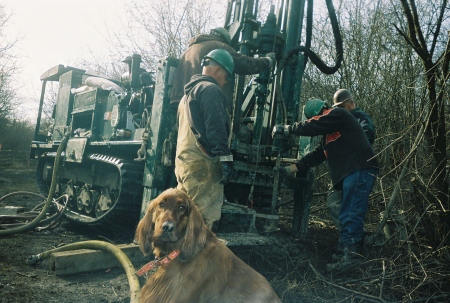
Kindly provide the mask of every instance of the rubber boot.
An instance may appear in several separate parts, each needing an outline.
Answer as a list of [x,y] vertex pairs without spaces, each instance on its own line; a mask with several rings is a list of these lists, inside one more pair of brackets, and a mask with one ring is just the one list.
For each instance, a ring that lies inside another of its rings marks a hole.
[[351,245],[343,247],[343,254],[341,258],[336,257],[337,261],[333,261],[333,263],[327,264],[327,271],[340,270],[344,270],[352,268],[360,263],[363,257],[362,258],[363,243],[356,243]]
[[[342,259],[344,247],[343,246],[340,242],[337,248],[336,246],[335,252],[332,256],[332,262],[337,262],[341,260]],[[360,255],[364,254],[363,253],[364,245],[368,240],[366,236],[364,236],[363,241],[353,244],[354,248],[355,246],[356,252]],[[359,245],[361,248],[361,249],[358,253]]]
[[341,260],[343,256],[344,252],[344,249],[342,245],[340,244],[335,248],[335,252],[332,256],[332,262],[336,262]]

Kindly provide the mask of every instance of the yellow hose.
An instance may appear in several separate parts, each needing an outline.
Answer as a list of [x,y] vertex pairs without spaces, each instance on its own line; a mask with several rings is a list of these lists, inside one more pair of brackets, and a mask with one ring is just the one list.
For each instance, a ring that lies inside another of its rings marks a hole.
[[140,298],[140,286],[139,281],[135,273],[136,271],[134,267],[131,262],[127,256],[121,249],[114,245],[110,243],[102,241],[92,240],[90,241],[85,241],[69,244],[61,247],[46,251],[37,255],[32,256],[28,261],[29,264],[33,264],[49,257],[52,253],[72,250],[81,249],[97,249],[107,251],[113,254],[119,261],[122,265],[126,272],[130,287],[130,303],[138,303]]

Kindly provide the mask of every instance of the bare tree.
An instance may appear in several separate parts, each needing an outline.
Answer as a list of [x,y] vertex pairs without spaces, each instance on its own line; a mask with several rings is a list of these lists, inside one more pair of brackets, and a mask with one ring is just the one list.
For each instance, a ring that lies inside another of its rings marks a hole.
[[208,1],[204,0],[188,0],[176,1],[170,0],[166,1],[160,0],[138,0],[131,3],[121,15],[117,16],[117,21],[120,25],[121,30],[104,32],[108,52],[101,54],[91,53],[91,58],[78,62],[78,66],[87,69],[92,69],[99,73],[104,74],[114,79],[120,79],[120,75],[126,70],[126,64],[120,63],[122,59],[134,53],[142,55],[142,67],[151,72],[156,70],[159,59],[169,56],[177,58],[187,49],[189,39],[200,33],[207,33],[213,27],[222,26],[224,22],[226,3],[219,0]]
[[441,32],[447,25],[447,30],[450,29],[449,25],[449,8],[446,0],[438,1],[429,1],[417,3],[415,0],[399,0],[403,10],[403,17],[399,16],[398,23],[394,25],[398,32],[419,56],[422,62],[425,74],[425,84],[428,94],[429,109],[431,112],[428,126],[426,130],[426,134],[434,161],[434,170],[431,178],[438,191],[438,197],[441,202],[445,204],[446,210],[450,209],[448,177],[446,170],[447,160],[447,148],[444,91],[449,78],[450,44],[450,39]]
[[117,19],[122,24],[120,32],[109,32],[107,36],[110,53],[108,59],[117,58],[113,62],[118,62],[117,60],[133,53],[138,53],[142,55],[144,67],[149,70],[155,70],[159,59],[168,56],[179,57],[187,47],[189,39],[200,33],[208,32],[212,27],[221,26],[224,21],[225,2],[216,0],[212,1],[200,0],[165,1],[161,0],[141,0],[132,2],[124,14]]
[[5,120],[2,126],[2,133],[0,136],[0,142],[3,150],[11,150],[25,152],[29,152],[30,143],[33,139],[34,131],[34,126],[29,121],[25,120],[9,119],[11,120]]
[[17,40],[9,41],[6,35],[7,26],[11,16],[6,13],[4,4],[0,2],[0,117],[3,118],[10,116],[15,105],[15,91],[13,79],[17,71],[16,61],[13,52],[13,48],[17,41]]
[[15,121],[11,121],[13,117],[13,112],[19,100],[16,97],[16,88],[14,85],[14,78],[18,69],[13,50],[18,39],[9,40],[6,35],[8,23],[12,15],[6,13],[5,6],[1,1],[0,3],[0,129],[2,130],[0,133],[0,143],[7,149],[8,145],[15,146],[14,144],[9,144],[10,138],[16,136],[16,134],[11,127],[13,125],[17,125]]
[[[145,0],[140,2],[136,2],[130,9],[128,13],[137,21],[137,26],[143,29],[147,32],[148,36],[153,38],[149,46],[153,46],[152,52],[154,57],[158,58],[169,55],[175,57],[179,57],[186,48],[188,40],[192,37],[200,33],[209,32],[210,28],[214,26],[220,26],[223,21],[225,14],[225,7],[223,1],[206,1],[202,0],[198,1],[193,0],[173,1],[157,1]],[[147,17],[152,15],[152,19]],[[146,45],[141,46],[146,48]]]

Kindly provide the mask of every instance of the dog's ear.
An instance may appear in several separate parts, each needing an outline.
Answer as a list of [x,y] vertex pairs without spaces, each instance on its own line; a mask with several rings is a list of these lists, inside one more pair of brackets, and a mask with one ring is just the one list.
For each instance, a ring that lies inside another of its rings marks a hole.
[[188,208],[189,212],[188,223],[182,245],[180,256],[181,261],[187,261],[193,258],[200,250],[204,248],[206,242],[207,230],[207,226],[205,225],[202,217],[194,202],[186,195],[185,199],[190,208]]
[[137,227],[135,235],[135,242],[137,242],[140,248],[144,255],[146,255],[152,252],[152,247],[153,225],[153,214],[155,207],[157,204],[156,199],[153,199],[147,208],[146,214],[140,221]]

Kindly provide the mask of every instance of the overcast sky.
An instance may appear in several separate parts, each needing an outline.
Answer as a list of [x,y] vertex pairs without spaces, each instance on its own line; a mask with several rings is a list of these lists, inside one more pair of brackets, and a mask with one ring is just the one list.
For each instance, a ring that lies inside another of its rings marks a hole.
[[13,52],[19,56],[18,62],[22,69],[17,80],[23,85],[18,94],[24,97],[25,101],[18,111],[20,117],[36,117],[41,85],[40,78],[41,74],[50,68],[58,64],[71,65],[79,59],[84,58],[89,55],[89,48],[95,53],[101,53],[106,51],[105,39],[106,25],[110,31],[118,27],[121,22],[117,22],[119,14],[124,12],[124,7],[130,0],[46,0],[3,0],[6,12],[12,14],[7,25],[7,32],[10,37],[21,37]]

